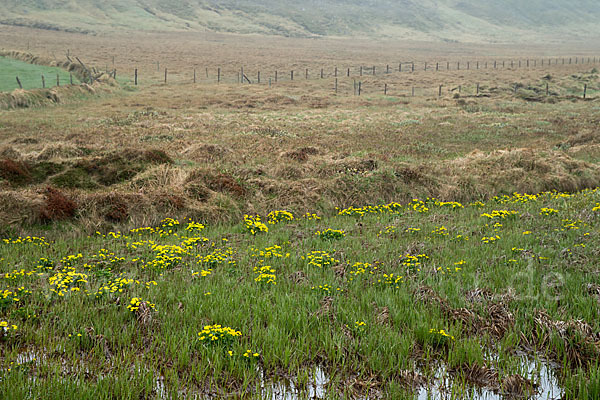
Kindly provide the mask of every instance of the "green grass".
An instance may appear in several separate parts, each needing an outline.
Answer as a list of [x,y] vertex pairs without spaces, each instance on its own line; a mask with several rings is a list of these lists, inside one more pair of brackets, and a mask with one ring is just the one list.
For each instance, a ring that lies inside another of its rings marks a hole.
[[[461,369],[487,366],[498,373],[497,386],[512,374],[524,375],[521,351],[565,366],[557,372],[569,398],[597,398],[599,383],[597,361],[600,349],[573,326],[565,332],[534,321],[540,310],[552,321],[585,321],[593,332],[599,332],[598,295],[590,288],[599,287],[597,251],[600,245],[600,189],[569,195],[547,193],[534,197],[501,197],[484,204],[441,203],[431,200],[409,204],[348,209],[338,215],[314,219],[298,216],[291,221],[263,225],[246,222],[258,234],[252,235],[244,223],[203,227],[187,221],[164,220],[159,227],[75,238],[65,236],[66,226],[45,227],[47,239],[8,239],[0,242],[1,289],[16,293],[0,298],[0,320],[18,326],[0,338],[0,398],[157,398],[162,393],[175,399],[196,394],[235,394],[237,398],[258,398],[263,371],[269,381],[292,377],[298,387],[310,381],[313,368],[323,368],[329,379],[326,398],[351,398],[378,390],[387,398],[412,398],[414,393],[403,384],[402,371],[416,371],[432,378],[440,363],[457,370],[452,391],[460,399],[473,391]],[[197,335],[207,324],[231,327],[242,335],[205,344]],[[144,312],[127,310],[134,296],[153,304]],[[513,318],[505,325],[488,312],[495,305]],[[328,229],[343,230],[333,241],[315,233]],[[494,210],[516,211],[512,216],[489,218]],[[488,294],[473,300],[469,294],[477,290]],[[468,310],[470,317],[462,318],[460,310]],[[430,332],[444,330],[448,336]]]
[[[42,74],[45,78],[46,89],[57,85],[57,75],[59,76],[61,85],[65,85],[70,83],[70,73],[60,68],[36,65],[4,57],[0,57],[0,92],[8,92],[19,88],[16,77],[19,77],[23,88],[27,90],[31,89],[42,88]],[[76,77],[73,77],[73,84],[79,83]]]

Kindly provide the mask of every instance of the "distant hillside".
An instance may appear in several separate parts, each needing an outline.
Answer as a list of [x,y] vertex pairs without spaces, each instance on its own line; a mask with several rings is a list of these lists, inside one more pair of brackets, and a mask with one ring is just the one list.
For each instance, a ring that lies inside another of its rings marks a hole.
[[229,32],[273,34],[291,36],[368,36],[407,37],[418,39],[460,40],[471,41],[539,41],[551,36],[556,39],[600,36],[600,1],[595,0],[204,0],[3,0],[0,23],[70,31],[99,32],[110,30],[209,30]]

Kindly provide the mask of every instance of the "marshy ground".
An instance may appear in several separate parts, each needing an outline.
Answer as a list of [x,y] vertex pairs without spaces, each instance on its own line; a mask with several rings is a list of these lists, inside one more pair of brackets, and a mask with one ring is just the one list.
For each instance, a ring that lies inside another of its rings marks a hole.
[[[91,86],[75,96],[58,96],[58,105],[0,111],[0,319],[0,397],[111,398],[283,398],[468,398],[599,398],[599,279],[600,159],[598,68],[594,63],[491,69],[491,59],[548,58],[549,49],[418,44],[370,44],[357,39],[351,48],[342,40],[274,39],[208,34],[204,37],[147,34],[123,38],[56,33],[29,37],[19,28],[1,28],[0,37],[15,43],[15,49],[61,54],[67,49],[91,65],[117,69],[118,87]],[[357,75],[358,65],[386,67],[395,51],[405,61],[486,59],[488,69]],[[261,84],[239,85],[234,78],[242,59],[248,76],[263,72]],[[275,70],[301,70],[300,78],[268,83]],[[337,95],[331,72],[353,66],[353,76],[339,78]],[[362,82],[363,94],[354,96],[354,80]],[[167,84],[161,83],[165,63],[171,74]],[[131,82],[134,67],[139,69],[140,85]],[[214,77],[219,66],[225,79],[218,85]],[[323,80],[316,76],[321,67],[329,72]],[[584,57],[593,53],[572,47]],[[315,76],[304,79],[305,67]]]

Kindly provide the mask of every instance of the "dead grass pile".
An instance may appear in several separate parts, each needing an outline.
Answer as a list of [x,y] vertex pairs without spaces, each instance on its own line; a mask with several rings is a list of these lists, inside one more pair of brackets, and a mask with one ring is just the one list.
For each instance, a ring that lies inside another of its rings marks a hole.
[[550,354],[559,362],[567,361],[571,367],[583,367],[600,359],[600,332],[594,332],[593,328],[586,322],[582,320],[572,320],[566,321],[558,320],[554,320],[543,310],[537,312],[534,321],[540,333],[535,339],[535,343],[529,343],[530,346],[534,344],[536,348],[550,349],[555,348],[555,337],[563,342],[563,350],[565,353],[565,360],[559,358],[557,354]]
[[[22,191],[7,190],[5,191],[0,191],[0,205],[0,227],[7,228],[12,226],[17,227],[34,224],[39,222],[40,211],[44,204],[43,196],[33,191]],[[0,228],[0,233],[3,231]]]
[[513,328],[515,321],[514,315],[508,309],[507,305],[503,303],[504,299],[499,299],[498,302],[490,304],[486,307],[487,315],[483,316],[472,310],[467,308],[454,308],[449,305],[447,300],[438,295],[433,289],[427,286],[422,286],[415,293],[415,297],[425,304],[430,304],[435,305],[452,321],[458,321],[464,326],[468,328],[470,333],[475,334],[482,334],[486,333],[498,339],[503,337],[507,332]]
[[234,154],[232,150],[226,147],[220,145],[214,144],[197,144],[189,147],[182,151],[182,155],[187,159],[197,162],[203,162],[212,163],[218,161],[222,161],[232,154]]
[[68,143],[55,143],[44,146],[41,151],[28,154],[27,158],[33,161],[55,161],[72,160],[72,159],[84,156],[86,152],[80,148]]
[[74,217],[77,210],[77,203],[56,188],[51,187],[47,187],[44,192],[45,203],[41,208],[39,212],[40,220],[44,222],[50,222],[68,219],[70,219]]
[[22,186],[27,184],[31,182],[32,176],[29,168],[27,164],[21,161],[16,161],[9,158],[4,159],[0,160],[0,179],[7,181],[11,186]]
[[537,193],[550,190],[572,192],[600,185],[600,166],[573,159],[564,153],[555,151],[543,152],[530,149],[517,149],[513,150],[504,150],[487,153],[476,151],[464,157],[446,163],[440,168],[434,171],[433,175],[444,176],[444,182],[439,194],[441,198],[467,201],[477,198],[488,198],[497,194],[504,194],[516,192],[523,193]]
[[304,162],[308,160],[310,155],[311,156],[319,154],[319,150],[314,147],[303,147],[298,149],[289,151],[282,153],[282,157],[286,157],[293,160],[300,162]]

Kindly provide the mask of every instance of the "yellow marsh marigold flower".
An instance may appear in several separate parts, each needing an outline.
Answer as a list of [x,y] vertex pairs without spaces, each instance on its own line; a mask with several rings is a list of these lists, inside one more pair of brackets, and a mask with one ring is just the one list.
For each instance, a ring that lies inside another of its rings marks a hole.
[[244,224],[247,230],[253,235],[255,235],[262,232],[266,233],[268,232],[268,228],[265,224],[260,221],[260,216],[257,215],[253,216],[248,215],[244,215]]

